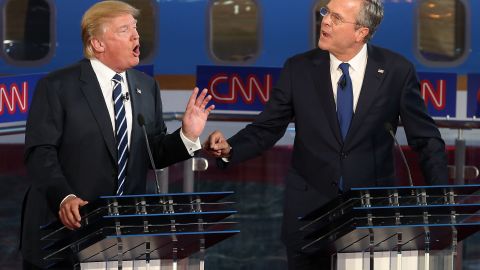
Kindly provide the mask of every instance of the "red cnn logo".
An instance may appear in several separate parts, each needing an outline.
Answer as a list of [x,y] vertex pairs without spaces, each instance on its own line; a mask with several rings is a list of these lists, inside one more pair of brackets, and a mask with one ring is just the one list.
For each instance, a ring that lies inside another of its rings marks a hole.
[[426,105],[428,105],[428,102],[432,104],[436,110],[441,110],[445,109],[446,105],[446,81],[444,80],[438,80],[436,81],[437,85],[436,90],[430,81],[428,80],[423,80],[420,82],[421,88],[421,93]]
[[21,83],[22,88],[20,89],[15,82],[10,85],[9,92],[5,84],[0,84],[0,115],[3,115],[7,110],[9,114],[14,114],[18,109],[23,113],[27,112],[28,104],[28,83],[25,81]]
[[[257,76],[250,74],[244,82],[237,74],[228,75],[224,74],[217,74],[211,78],[208,87],[210,90],[213,100],[218,103],[230,104],[237,103],[239,96],[242,98],[245,104],[250,104],[254,103],[256,97],[264,104],[268,101],[272,82],[272,75],[269,74],[265,75],[262,82]],[[222,93],[219,89],[222,84],[225,88],[225,83],[228,90],[226,93]]]

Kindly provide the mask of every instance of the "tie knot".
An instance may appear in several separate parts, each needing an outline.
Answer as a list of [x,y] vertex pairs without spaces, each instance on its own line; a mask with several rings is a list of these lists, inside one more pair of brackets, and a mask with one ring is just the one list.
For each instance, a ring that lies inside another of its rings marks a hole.
[[339,67],[345,75],[349,74],[349,64],[347,63],[341,63],[339,66]]
[[122,79],[121,75],[117,73],[117,75],[116,73],[112,79],[114,81],[117,83],[119,83],[123,80]]

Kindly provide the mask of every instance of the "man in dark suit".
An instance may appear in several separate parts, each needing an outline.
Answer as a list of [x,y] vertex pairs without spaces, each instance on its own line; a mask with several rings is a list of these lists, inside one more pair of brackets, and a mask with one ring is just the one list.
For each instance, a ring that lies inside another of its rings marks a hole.
[[401,56],[385,49],[367,44],[383,17],[383,6],[380,0],[331,0],[320,12],[323,17],[320,33],[319,48],[295,56],[287,60],[265,109],[254,122],[227,140],[221,132],[217,131],[211,134],[203,147],[213,155],[222,159],[221,165],[233,164],[254,157],[272,146],[283,136],[290,121],[294,120],[296,133],[291,167],[286,178],[282,239],[286,245],[289,269],[328,269],[328,259],[318,255],[305,254],[300,250],[304,243],[298,229],[304,224],[296,219],[303,216],[334,198],[340,193],[353,187],[394,185],[393,140],[384,127],[387,122],[396,130],[400,118],[405,129],[409,145],[419,154],[424,176],[429,184],[447,183],[447,173],[445,145],[431,117],[427,114],[424,102],[420,95],[419,84],[413,65]]
[[[142,129],[137,120],[138,115],[143,115],[156,166],[162,168],[191,157],[195,151],[201,148],[199,137],[204,128],[208,115],[214,106],[205,107],[210,99],[205,90],[197,97],[198,89],[194,90],[187,105],[181,128],[169,135],[162,117],[162,104],[158,86],[154,79],[131,68],[139,63],[139,37],[136,27],[136,17],[139,11],[127,4],[119,1],[104,1],[96,4],[86,11],[82,20],[82,35],[86,59],[66,68],[51,73],[39,82],[30,109],[27,123],[25,160],[29,177],[34,181],[26,196],[24,204],[21,248],[24,259],[24,269],[42,269],[47,265],[42,259],[39,227],[58,219],[69,229],[76,229],[81,226],[79,208],[102,195],[142,194],[146,192],[146,175],[150,164]],[[60,266],[68,269],[72,266]]]

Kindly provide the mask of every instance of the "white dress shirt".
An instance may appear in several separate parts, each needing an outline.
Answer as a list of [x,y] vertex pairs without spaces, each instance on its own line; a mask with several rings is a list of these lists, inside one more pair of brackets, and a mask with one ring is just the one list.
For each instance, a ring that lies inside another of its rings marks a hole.
[[[353,91],[353,111],[355,112],[358,100],[363,82],[368,57],[367,52],[367,46],[365,43],[361,50],[351,60],[345,63],[349,63],[349,74],[351,78]],[[336,104],[337,102],[337,86],[338,81],[343,74],[339,66],[343,62],[339,60],[333,55],[330,52],[330,71],[333,93]]]

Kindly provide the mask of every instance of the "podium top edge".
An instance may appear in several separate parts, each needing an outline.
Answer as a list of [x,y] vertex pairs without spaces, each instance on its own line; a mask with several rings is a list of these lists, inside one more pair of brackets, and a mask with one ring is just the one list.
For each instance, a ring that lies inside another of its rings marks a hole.
[[225,234],[236,234],[240,233],[240,230],[222,230],[220,231],[199,231],[177,232],[156,233],[152,234],[134,234],[126,235],[128,234],[118,235],[109,235],[105,238],[123,238],[142,237],[163,236],[167,236],[178,235],[176,236],[185,235],[204,235]]
[[480,188],[480,184],[465,184],[461,185],[438,185],[418,186],[394,186],[374,187],[363,187],[351,188],[352,191],[359,191],[378,190],[388,190],[397,189],[401,190],[420,189],[429,189],[450,188]]
[[105,199],[119,199],[147,197],[156,197],[177,196],[192,196],[213,195],[230,195],[235,193],[232,191],[223,191],[221,192],[201,192],[181,193],[170,193],[150,194],[144,194],[126,195],[117,196],[115,195],[105,196],[101,196],[98,198]]

